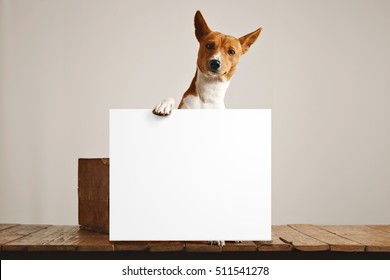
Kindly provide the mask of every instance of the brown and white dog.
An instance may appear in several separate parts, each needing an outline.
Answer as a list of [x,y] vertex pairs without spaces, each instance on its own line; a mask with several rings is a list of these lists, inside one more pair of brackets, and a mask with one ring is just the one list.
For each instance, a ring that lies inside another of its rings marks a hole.
[[[247,52],[250,47],[257,39],[262,29],[260,28],[255,31],[237,39],[235,37],[212,31],[208,26],[200,11],[197,11],[195,15],[195,34],[200,45],[198,53],[197,68],[195,75],[189,88],[184,94],[177,109],[225,109],[224,98],[231,79],[236,69],[240,57]],[[165,99],[152,110],[155,115],[166,116],[170,114],[175,104],[174,99],[170,97]]]
[[[177,109],[225,109],[224,98],[231,79],[236,69],[240,57],[247,52],[250,47],[257,39],[262,29],[260,28],[255,31],[237,39],[235,37],[212,31],[208,26],[200,11],[197,11],[195,15],[195,34],[200,45],[198,53],[197,68],[195,75],[189,88],[184,94],[180,103]],[[166,116],[170,114],[173,108],[175,103],[173,98],[170,97],[165,99],[153,109],[153,113],[160,116]],[[224,246],[225,241],[217,241],[217,245]]]

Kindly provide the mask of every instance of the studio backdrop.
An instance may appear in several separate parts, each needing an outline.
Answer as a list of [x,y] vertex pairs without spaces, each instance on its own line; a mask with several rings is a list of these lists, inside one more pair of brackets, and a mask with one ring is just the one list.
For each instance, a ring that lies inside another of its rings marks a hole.
[[388,224],[390,220],[390,87],[390,2],[377,0],[283,1],[241,0],[238,6],[236,1],[216,1],[86,0],[0,0],[0,223],[77,224],[77,159],[109,157],[109,109],[152,109],[163,97],[172,96],[178,101],[188,87],[195,72],[198,44],[194,32],[193,20],[196,10],[201,10],[211,29],[238,37],[262,27],[262,34],[240,61],[226,96],[226,107],[232,109],[272,109],[272,223],[361,224]]

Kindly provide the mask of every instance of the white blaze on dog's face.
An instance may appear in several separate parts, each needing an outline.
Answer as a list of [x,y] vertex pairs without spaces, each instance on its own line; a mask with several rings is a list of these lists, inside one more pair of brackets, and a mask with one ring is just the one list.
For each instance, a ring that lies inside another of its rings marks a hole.
[[201,13],[198,11],[195,16],[195,33],[200,45],[198,54],[197,65],[200,71],[204,74],[206,78],[213,79],[217,79],[221,81],[229,81],[234,73],[239,60],[240,56],[246,53],[249,48],[256,40],[261,32],[261,28],[260,28],[253,32],[238,39],[234,37],[217,32],[213,32],[208,26]]

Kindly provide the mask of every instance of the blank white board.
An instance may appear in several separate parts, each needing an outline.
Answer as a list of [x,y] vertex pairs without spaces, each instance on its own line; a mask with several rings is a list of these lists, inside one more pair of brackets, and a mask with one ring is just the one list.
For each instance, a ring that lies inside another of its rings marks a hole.
[[110,240],[248,240],[271,240],[271,110],[266,109],[230,110],[174,110],[169,117],[154,116],[150,110],[129,110],[110,110]]

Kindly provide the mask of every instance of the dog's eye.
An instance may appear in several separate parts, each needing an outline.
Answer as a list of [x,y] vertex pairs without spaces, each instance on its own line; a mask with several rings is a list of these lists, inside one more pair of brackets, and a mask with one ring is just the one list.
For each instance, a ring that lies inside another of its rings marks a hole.
[[206,44],[206,48],[210,50],[213,50],[215,48],[214,44],[210,43],[208,44]]
[[232,56],[236,53],[235,52],[233,49],[229,49],[231,50],[228,50],[228,54],[231,56]]

